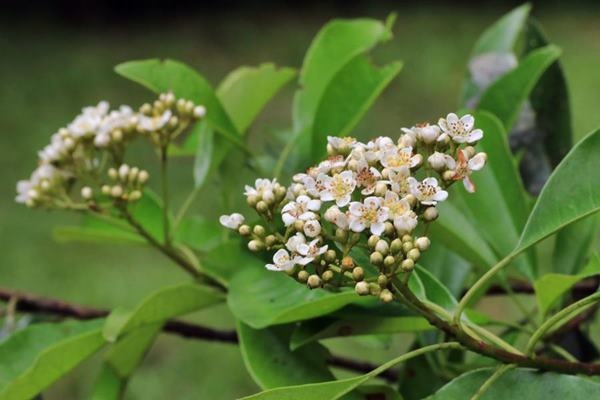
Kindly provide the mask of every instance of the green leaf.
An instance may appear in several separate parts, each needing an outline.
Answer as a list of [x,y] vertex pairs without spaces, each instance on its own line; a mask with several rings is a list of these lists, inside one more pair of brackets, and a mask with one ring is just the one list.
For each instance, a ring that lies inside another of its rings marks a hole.
[[510,131],[520,112],[522,105],[529,97],[541,76],[548,67],[557,60],[560,54],[560,49],[555,46],[551,45],[531,51],[527,56],[517,67],[504,75],[494,82],[483,94],[478,105],[478,110],[483,110],[491,112],[500,119],[507,132]]
[[247,246],[237,239],[233,239],[222,243],[209,251],[202,260],[203,271],[204,271],[223,285],[228,286],[230,281],[236,274],[245,269],[259,269],[264,268],[264,262],[259,259],[247,251]]
[[328,354],[326,349],[321,345],[314,343],[299,351],[291,351],[289,347],[289,340],[293,327],[289,326],[282,326],[272,327],[260,330],[256,330],[243,323],[238,321],[237,330],[240,342],[240,346],[245,365],[255,382],[263,389],[325,381],[333,379],[333,376],[327,367],[326,360]]
[[389,317],[373,316],[361,316],[358,318],[314,320],[307,321],[298,326],[292,335],[290,342],[290,347],[293,350],[312,342],[335,337],[387,334],[393,334],[405,332],[416,332],[427,331],[433,329],[429,323],[422,317],[414,316]]
[[[479,233],[495,251],[500,256],[508,254],[514,247],[525,224],[528,213],[527,200],[522,182],[511,155],[506,138],[506,134],[500,122],[491,114],[484,112],[477,112],[475,118],[477,127],[484,131],[484,136],[478,146],[489,155],[486,167],[472,175],[472,179],[479,190],[473,194],[468,193],[460,187],[460,194],[471,214],[477,218],[477,226]],[[529,279],[533,279],[536,269],[533,254],[528,257],[521,257],[516,260],[517,269]]]
[[91,214],[87,214],[81,218],[80,226],[66,226],[58,227],[53,230],[53,237],[58,243],[81,242],[100,243],[123,244],[144,244],[145,240],[136,233],[122,221],[115,218],[100,218]]
[[138,83],[157,93],[172,91],[177,97],[187,99],[205,106],[207,111],[205,119],[211,127],[223,135],[231,142],[244,147],[238,132],[208,81],[192,68],[180,62],[172,60],[147,59],[147,60],[132,61],[116,65],[115,70],[118,74]]
[[115,371],[111,368],[105,365],[101,369],[100,373],[94,385],[90,396],[90,400],[119,400],[124,388],[124,384],[120,377],[116,375]]
[[363,55],[359,55],[350,61],[333,77],[323,93],[318,106],[314,119],[311,144],[313,151],[313,159],[317,158],[324,153],[328,135],[339,136],[345,136],[352,130],[371,106],[375,100],[399,72],[402,66],[401,62],[394,62],[380,68],[376,67]]
[[175,240],[185,244],[198,251],[205,252],[212,250],[221,243],[222,239],[219,235],[215,235],[215,232],[219,232],[222,228],[216,219],[207,219],[199,215],[195,215],[182,220],[175,234]]
[[531,213],[514,253],[520,252],[571,223],[583,218],[600,210],[600,186],[598,182],[597,175],[600,168],[600,130],[596,130],[579,142],[569,153],[558,166],[550,177],[543,189]]
[[578,275],[569,275],[554,273],[547,274],[541,277],[534,282],[534,287],[536,295],[539,311],[542,315],[546,315],[549,310],[556,302],[562,296],[577,282],[588,277],[595,275],[600,274],[600,258],[596,253],[583,270]]
[[131,312],[126,312],[118,309],[110,314],[103,329],[103,333],[107,340],[114,341],[124,334],[138,328],[159,322],[163,322],[170,318],[189,313],[223,301],[223,295],[210,288],[194,284],[180,284],[163,288],[147,297]]
[[437,242],[432,240],[433,245],[419,258],[419,263],[440,281],[443,285],[447,287],[454,297],[460,296],[465,284],[465,282],[471,272],[472,266],[469,262],[459,256],[455,253],[450,251],[440,243]]
[[554,249],[552,257],[552,271],[570,275],[578,273],[583,266],[589,254],[590,250],[595,234],[599,219],[596,215],[583,219],[567,226],[563,229],[559,231],[556,237]]
[[245,268],[235,275],[229,284],[228,301],[229,308],[236,317],[251,327],[259,329],[272,325],[304,320],[328,314],[349,304],[368,302],[373,300],[357,296],[353,290],[334,293],[323,290],[310,290],[285,274],[266,270],[264,266],[257,268]]
[[[553,166],[557,166],[573,145],[573,135],[571,121],[571,111],[569,105],[569,95],[565,75],[560,61],[556,60],[543,74],[531,94],[530,100],[536,116],[536,127],[544,133],[544,145]],[[529,19],[525,42],[527,46],[526,52],[545,46],[549,43],[539,23],[533,19]]]
[[457,303],[456,300],[450,292],[439,280],[423,267],[419,265],[417,265],[410,278],[412,280],[414,275],[417,275],[419,280],[421,281],[424,289],[424,294],[420,296],[422,299],[426,299],[444,308],[449,311],[453,311]]
[[4,400],[20,400],[32,398],[97,351],[104,345],[105,341],[101,333],[102,319],[87,322],[73,321],[51,324],[34,324],[16,333],[0,344],[0,397]]
[[[205,182],[210,173],[210,169],[213,164],[214,144],[215,140],[213,130],[203,121],[195,125],[189,136],[193,135],[197,136],[197,140],[198,142],[194,160],[193,173],[194,183],[195,187],[201,187]],[[224,142],[223,142],[220,146],[230,146]]]
[[295,95],[293,109],[293,118],[294,132],[297,134],[312,126],[322,96],[330,82],[343,67],[357,56],[366,52],[372,48],[378,43],[391,37],[390,29],[394,19],[390,19],[386,25],[380,21],[371,19],[356,19],[352,20],[334,20],[325,25],[315,37],[305,56],[301,70],[299,83],[301,87]]
[[[518,368],[504,373],[479,399],[484,400],[509,399],[549,399],[576,400],[596,397],[600,389],[600,385],[592,380],[571,375],[565,375],[549,372],[542,373],[531,369],[524,369]],[[433,395],[427,400],[462,400],[471,398],[496,369],[488,368],[468,372],[453,380]]]

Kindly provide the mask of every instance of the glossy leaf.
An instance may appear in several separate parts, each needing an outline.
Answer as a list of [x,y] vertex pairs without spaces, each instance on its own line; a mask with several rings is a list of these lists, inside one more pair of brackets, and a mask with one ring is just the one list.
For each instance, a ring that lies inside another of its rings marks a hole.
[[466,281],[470,274],[473,266],[466,260],[458,256],[457,254],[445,247],[434,238],[430,247],[426,252],[422,253],[418,263],[433,275],[451,292],[454,297],[460,296]]
[[417,275],[419,280],[421,281],[424,289],[424,294],[420,296],[452,312],[455,306],[456,306],[457,302],[450,292],[439,280],[423,267],[418,264],[411,275]]
[[124,334],[138,328],[159,322],[163,322],[170,318],[189,313],[220,302],[224,300],[223,295],[210,288],[194,284],[181,284],[160,289],[146,298],[132,311],[115,310],[107,319],[103,332],[108,341],[114,341]]
[[84,322],[76,321],[48,324],[34,324],[14,334],[0,344],[0,398],[7,400],[19,400],[32,398],[44,389],[74,368],[101,348],[106,343],[101,333],[102,319]]
[[600,209],[600,187],[598,183],[597,174],[600,169],[600,130],[596,130],[579,142],[569,153],[555,170],[542,190],[521,236],[519,243],[514,251],[519,252],[529,247],[571,223],[594,213]]
[[146,241],[121,221],[115,218],[108,219],[101,219],[91,214],[82,217],[80,224],[75,226],[64,226],[58,227],[53,230],[53,239],[60,243],[77,242],[104,243],[119,244],[144,244]]
[[177,97],[191,100],[206,107],[207,112],[205,118],[209,125],[218,132],[222,134],[231,142],[243,147],[244,145],[240,138],[240,135],[208,81],[192,68],[178,61],[170,60],[149,59],[123,63],[116,66],[115,71],[119,74],[148,88],[157,93],[172,91]]
[[[531,369],[523,369],[519,368],[506,372],[479,398],[483,400],[510,399],[556,399],[567,400],[590,399],[595,398],[600,390],[600,385],[592,380],[571,375],[565,375],[549,372],[542,373]],[[426,400],[462,400],[471,398],[496,369],[490,368],[468,372],[453,380]]]
[[289,326],[280,326],[257,330],[250,327],[242,322],[238,322],[237,327],[241,350],[245,365],[256,383],[263,389],[317,382],[332,380],[333,376],[327,367],[326,360],[328,353],[326,349],[318,344],[314,343],[299,351],[291,351],[289,347],[289,339],[293,328]]
[[121,378],[117,375],[113,369],[105,365],[101,369],[98,377],[94,385],[90,396],[90,400],[119,400],[124,386]]
[[285,274],[266,270],[263,266],[258,268],[245,268],[235,275],[229,284],[228,301],[229,308],[236,317],[251,327],[258,329],[272,325],[304,320],[331,313],[349,304],[355,303],[370,302],[374,300],[357,296],[353,290],[334,293],[322,290],[310,290]]
[[222,239],[219,235],[215,235],[215,232],[219,232],[222,228],[217,219],[207,219],[199,215],[195,215],[184,219],[183,219],[178,228],[175,234],[175,241],[184,243],[195,250],[204,252],[212,250],[221,243]]
[[234,276],[245,269],[259,269],[264,268],[264,262],[259,259],[255,256],[247,251],[246,245],[238,240],[228,240],[210,250],[205,256],[202,261],[203,270],[212,277],[225,286],[229,286],[229,283]]
[[387,25],[380,21],[371,19],[355,19],[353,20],[334,20],[325,25],[316,36],[307,52],[301,69],[299,82],[301,87],[295,95],[293,109],[293,119],[294,131],[298,133],[304,131],[312,125],[314,119],[323,94],[333,78],[344,66],[359,55],[368,51],[378,43],[391,37],[390,27],[394,20],[389,20]]
[[523,104],[528,98],[542,75],[558,58],[560,54],[560,49],[552,45],[534,50],[527,55],[516,68],[507,73],[494,82],[482,95],[477,108],[480,110],[488,111],[497,116],[502,123],[506,131],[510,131],[518,116]]
[[579,274],[573,275],[569,275],[554,273],[547,274],[541,277],[534,282],[534,287],[536,295],[539,311],[542,315],[546,315],[549,310],[557,301],[561,297],[576,283],[581,280],[594,275],[600,274],[600,257],[596,254]]
[[589,255],[591,246],[593,241],[598,224],[599,219],[597,215],[588,217],[567,226],[558,232],[556,236],[554,251],[552,257],[552,271],[559,273],[572,275],[577,274],[584,265],[585,261]]

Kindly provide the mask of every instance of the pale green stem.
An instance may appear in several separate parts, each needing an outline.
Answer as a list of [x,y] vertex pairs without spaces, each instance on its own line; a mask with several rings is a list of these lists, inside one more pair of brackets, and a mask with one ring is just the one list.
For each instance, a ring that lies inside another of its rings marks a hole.
[[528,356],[532,354],[536,345],[544,336],[552,328],[567,317],[571,318],[576,314],[583,311],[587,307],[600,300],[600,292],[597,292],[570,305],[563,309],[547,320],[533,333],[527,345],[525,352]]
[[576,358],[565,349],[562,347],[552,343],[549,343],[548,346],[552,352],[553,351],[556,354],[564,358],[565,360],[573,362],[578,362],[577,358]]
[[483,384],[471,398],[470,400],[479,400],[484,393],[505,373],[516,366],[515,364],[506,364],[497,368],[496,370]]
[[512,352],[516,354],[523,355],[521,351],[491,332],[475,324],[465,324],[464,327],[466,331],[467,326],[474,331],[474,332],[483,337],[492,343],[502,348],[507,351]]
[[171,241],[170,231],[169,210],[169,196],[167,163],[168,157],[168,144],[161,147],[161,164],[160,168],[161,176],[162,193],[163,209],[163,221],[164,243],[168,245]]
[[173,230],[177,230],[184,217],[189,210],[199,192],[200,192],[201,186],[195,186],[193,190],[189,193],[181,207],[178,212],[175,218],[173,225]]
[[493,277],[513,260],[521,252],[513,252],[508,255],[489,270],[473,284],[462,298],[457,307],[452,321],[457,325],[459,325],[461,321],[461,315],[472,299]]

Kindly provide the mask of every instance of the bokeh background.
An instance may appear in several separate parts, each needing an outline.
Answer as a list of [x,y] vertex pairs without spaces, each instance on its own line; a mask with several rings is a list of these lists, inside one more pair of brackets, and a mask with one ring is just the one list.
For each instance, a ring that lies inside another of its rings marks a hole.
[[[402,72],[384,93],[358,129],[369,136],[398,134],[400,127],[439,116],[455,109],[471,46],[485,27],[519,2],[419,2],[404,4],[397,2],[299,2],[294,6],[272,1],[198,3],[194,2],[84,2],[66,1],[37,3],[4,1],[0,13],[0,273],[0,286],[12,287],[100,307],[131,306],[157,287],[187,279],[167,261],[148,249],[94,244],[57,243],[52,236],[54,227],[75,222],[76,216],[54,212],[33,211],[13,203],[15,181],[27,177],[36,164],[36,151],[46,144],[51,134],[71,119],[82,107],[106,98],[112,105],[139,104],[152,98],[152,94],[115,74],[112,67],[126,60],[154,57],[179,59],[193,66],[216,85],[230,71],[240,65],[255,65],[267,61],[299,68],[310,41],[321,26],[331,18],[366,16],[383,19],[392,10],[398,13],[394,39],[375,52],[377,60],[400,59],[405,63]],[[193,341],[162,335],[130,383],[126,399],[228,399],[258,391],[245,370],[237,346]],[[600,5],[596,2],[539,2],[534,2],[534,14],[541,21],[552,42],[563,48],[562,60],[568,80],[577,139],[600,124]],[[99,355],[52,387],[45,395],[46,399],[84,399],[99,366]],[[254,130],[256,134],[289,126],[291,100],[294,88],[291,84],[267,107]],[[388,358],[390,349],[405,345],[400,337],[396,342],[355,340],[351,347],[371,359]],[[180,197],[191,182],[191,160],[179,160],[171,171]],[[232,327],[232,319],[224,307],[192,317],[214,327]],[[346,343],[330,343],[343,353]],[[197,201],[210,206],[210,195]]]

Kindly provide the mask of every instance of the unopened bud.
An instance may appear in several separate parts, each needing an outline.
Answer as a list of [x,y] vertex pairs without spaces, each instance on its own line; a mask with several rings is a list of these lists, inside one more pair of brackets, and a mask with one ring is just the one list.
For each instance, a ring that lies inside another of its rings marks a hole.
[[333,271],[329,270],[325,270],[322,275],[322,279],[324,282],[328,282],[329,281],[333,278],[334,274]]
[[380,238],[379,236],[375,235],[371,235],[368,240],[366,244],[370,247],[368,248],[374,249],[376,245]]
[[420,251],[416,248],[414,248],[407,253],[407,258],[410,259],[411,259],[416,262],[419,259],[420,255]]
[[139,173],[139,169],[138,167],[134,167],[130,169],[128,176],[128,180],[131,182],[133,182],[137,180],[137,177]]
[[117,143],[122,141],[123,139],[123,134],[122,130],[118,129],[117,129],[111,132],[111,139],[115,142]]
[[274,236],[276,235],[268,235],[267,237],[266,235],[265,242],[268,247],[274,246],[273,245],[277,242],[277,238]]
[[248,249],[251,251],[255,251],[253,252],[259,251],[264,249],[264,244],[262,241],[256,240],[251,240],[248,244]]
[[455,171],[451,170],[446,170],[442,175],[442,179],[446,181],[452,181],[456,174]]
[[385,303],[390,303],[392,300],[393,302],[393,296],[391,292],[387,289],[383,289],[380,294],[379,297],[381,301]]
[[402,249],[402,241],[398,238],[397,238],[393,240],[390,245],[390,250],[392,254],[396,254],[400,252]]
[[426,221],[430,222],[435,220],[438,216],[438,212],[436,208],[437,207],[429,207],[424,211],[423,216],[423,217]]
[[389,250],[389,246],[386,240],[380,240],[376,243],[375,250],[383,255],[387,255],[387,254]]
[[127,164],[123,164],[119,167],[118,174],[119,176],[122,181],[127,181],[130,169],[130,168]]
[[247,204],[251,207],[256,207],[260,199],[258,196],[254,195],[251,195],[247,196]]
[[414,248],[413,242],[406,242],[402,244],[402,249],[405,254],[406,254]]
[[346,243],[348,239],[348,231],[340,228],[337,228],[335,234],[336,241],[337,241],[341,243]]
[[81,189],[81,194],[82,198],[86,200],[90,200],[93,196],[93,192],[91,188],[87,186],[86,186]]
[[370,256],[370,262],[375,265],[380,265],[382,264],[384,259],[382,254],[376,251],[377,252],[373,252]]
[[390,267],[391,267],[395,264],[395,260],[396,261],[394,257],[390,255],[388,255],[384,260],[384,265],[389,268]]
[[431,243],[429,238],[424,236],[416,239],[415,242],[416,247],[421,251],[424,251],[428,249]]
[[395,228],[392,222],[388,221],[387,220],[384,224],[384,231],[386,235],[390,236],[394,233],[395,229]]
[[378,182],[375,187],[375,191],[374,192],[375,196],[382,197],[384,197],[388,189],[386,184],[382,182]]
[[357,282],[355,286],[355,291],[358,295],[363,296],[368,295],[370,292],[370,288],[368,283],[364,281],[359,281],[361,282]]
[[112,187],[110,192],[111,196],[117,198],[122,196],[123,194],[123,190],[121,186],[120,185],[116,185]]
[[387,286],[388,282],[388,279],[386,275],[382,274],[378,276],[377,281],[377,282],[382,288]]
[[303,283],[307,282],[308,279],[310,274],[306,271],[304,270],[302,270],[298,272],[297,277],[298,281],[302,282]]
[[246,225],[241,225],[238,230],[238,233],[243,236],[247,236],[250,235],[251,231],[251,230],[250,226]]
[[108,185],[103,185],[101,188],[101,190],[102,194],[107,195],[109,195],[111,190],[110,186]]
[[301,220],[296,220],[293,225],[295,230],[301,232],[303,231],[304,226],[305,222]]
[[138,190],[134,190],[129,194],[129,198],[128,199],[133,202],[139,200],[142,196],[142,192]]
[[462,151],[464,152],[468,159],[472,158],[475,154],[475,148],[472,146],[466,146]]
[[197,106],[193,108],[193,116],[196,118],[203,118],[206,114],[206,109],[204,106],[200,105]]
[[403,235],[401,239],[403,243],[404,242],[410,242],[414,239],[413,238],[411,235],[407,234]]
[[350,270],[351,269],[355,266],[354,261],[350,256],[346,256],[342,259],[341,263],[342,269],[346,270]]
[[263,237],[265,234],[265,228],[261,225],[256,225],[255,227],[254,225],[253,232],[254,234],[260,237]]
[[364,271],[362,267],[356,267],[352,270],[352,274],[355,281],[359,281],[363,280],[364,276]]
[[411,194],[409,194],[404,197],[404,199],[411,205],[409,206],[414,207],[416,204],[417,200],[415,196]]
[[138,182],[142,184],[148,181],[149,177],[149,173],[145,170],[141,170],[138,175],[137,178]]
[[262,200],[257,202],[256,205],[256,210],[261,213],[263,213],[267,211],[269,207],[268,208],[268,204],[264,201]]
[[381,292],[381,288],[378,284],[372,283],[370,284],[369,285],[369,291],[371,295],[375,296],[379,296]]
[[108,172],[108,176],[112,179],[115,180],[118,178],[118,173],[116,169],[114,168],[109,168],[107,174]]
[[325,262],[326,261],[330,263],[331,263],[335,261],[337,257],[335,250],[331,249],[328,249],[324,255]]
[[322,282],[321,278],[317,275],[315,274],[313,274],[309,276],[307,282],[308,287],[312,289],[317,288],[321,286]]
[[400,265],[401,269],[406,272],[412,271],[415,265],[413,260],[411,259],[404,259]]

